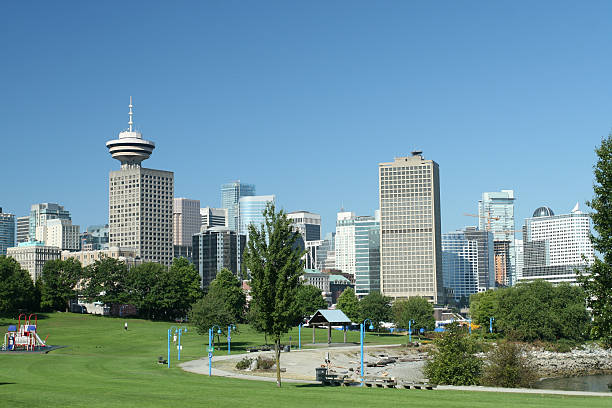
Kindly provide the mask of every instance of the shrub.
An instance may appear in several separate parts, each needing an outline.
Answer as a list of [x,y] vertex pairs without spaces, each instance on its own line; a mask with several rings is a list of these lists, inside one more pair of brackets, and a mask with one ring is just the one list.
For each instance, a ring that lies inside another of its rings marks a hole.
[[446,326],[446,331],[439,336],[434,340],[435,348],[428,352],[432,359],[425,364],[424,371],[430,382],[437,384],[462,385],[477,385],[480,378],[482,366],[482,361],[474,355],[477,351],[477,346],[474,340],[466,335],[464,331],[455,322]]
[[489,353],[489,359],[490,363],[484,367],[482,381],[483,385],[511,388],[520,387],[529,387],[538,379],[537,372],[529,360],[525,347],[518,343],[505,341],[501,343],[497,347]]
[[244,359],[239,360],[236,364],[236,369],[243,370],[249,368],[253,359],[246,357],[242,358]]
[[258,356],[257,358],[258,364],[258,369],[262,369],[264,370],[271,369],[275,364],[275,360],[271,358],[267,358],[262,356]]

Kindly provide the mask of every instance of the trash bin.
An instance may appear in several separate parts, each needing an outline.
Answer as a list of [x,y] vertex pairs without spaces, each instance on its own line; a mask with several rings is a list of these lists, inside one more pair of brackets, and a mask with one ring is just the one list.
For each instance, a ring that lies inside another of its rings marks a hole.
[[323,367],[317,367],[319,368],[315,368],[316,376],[316,381],[321,381],[321,382],[325,381],[325,379],[327,372],[327,368]]

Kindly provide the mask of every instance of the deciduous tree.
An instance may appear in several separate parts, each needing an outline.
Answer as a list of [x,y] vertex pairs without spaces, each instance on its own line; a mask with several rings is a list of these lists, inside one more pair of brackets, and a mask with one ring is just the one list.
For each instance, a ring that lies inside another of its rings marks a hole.
[[263,212],[264,222],[260,227],[256,227],[252,224],[248,227],[249,239],[244,256],[245,262],[251,274],[252,300],[260,314],[262,330],[274,339],[275,348],[277,379],[277,386],[281,387],[280,362],[280,343],[281,335],[287,332],[296,321],[296,309],[294,305],[300,283],[300,277],[303,271],[303,266],[301,261],[304,251],[298,249],[296,242],[298,235],[283,211],[276,212],[274,204],[269,204]]
[[328,305],[324,298],[322,296],[322,291],[317,287],[310,285],[300,285],[297,292],[295,306],[298,319],[296,323],[300,323],[304,317],[312,316],[318,309],[326,309]]
[[77,296],[76,287],[83,276],[83,270],[80,262],[72,257],[65,260],[54,260],[48,261],[43,265],[41,292],[41,309],[64,310],[68,311],[70,300],[76,300]]
[[435,328],[435,322],[433,305],[424,298],[420,297],[411,297],[405,300],[399,300],[394,303],[392,308],[393,316],[393,320],[397,327],[408,329],[410,320],[414,321],[411,326],[413,331],[422,328],[428,331],[433,331]]
[[364,321],[366,319],[370,319],[376,330],[379,331],[381,322],[388,322],[392,320],[391,304],[391,299],[383,295],[377,291],[373,291],[359,301],[359,309],[360,321]]
[[19,263],[12,258],[0,254],[0,316],[13,316],[17,314],[22,310],[27,311],[36,311],[39,307],[39,299],[32,280],[28,272],[22,269]]
[[338,298],[336,308],[341,310],[348,317],[354,322],[358,322],[360,318],[359,305],[359,301],[355,294],[354,290],[351,288],[346,288]]
[[601,144],[596,150],[598,158],[594,168],[594,197],[588,204],[593,210],[591,217],[593,221],[593,226],[597,234],[590,237],[595,249],[601,254],[602,258],[597,258],[593,264],[587,269],[588,274],[584,274],[578,279],[586,292],[588,305],[592,310],[593,321],[592,328],[592,333],[595,338],[601,339],[606,347],[612,347],[612,134],[602,140]]

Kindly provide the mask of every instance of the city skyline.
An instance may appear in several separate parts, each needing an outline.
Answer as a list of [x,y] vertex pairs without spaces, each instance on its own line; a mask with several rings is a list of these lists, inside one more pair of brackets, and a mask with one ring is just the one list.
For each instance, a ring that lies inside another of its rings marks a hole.
[[[108,5],[83,5],[67,10],[56,10],[50,5],[8,4],[6,29],[20,40],[7,44],[7,62],[0,70],[6,80],[6,95],[0,102],[5,118],[0,129],[6,135],[27,135],[28,143],[38,148],[28,150],[28,166],[19,154],[6,155],[1,170],[17,175],[6,180],[0,205],[17,217],[24,216],[32,203],[55,202],[70,208],[74,224],[84,227],[107,222],[105,171],[113,164],[99,147],[124,123],[126,99],[133,94],[138,114],[137,126],[158,144],[150,166],[176,172],[175,195],[199,199],[203,206],[220,207],[218,189],[222,184],[239,179],[277,196],[278,206],[288,211],[307,210],[322,215],[322,234],[334,231],[335,215],[341,206],[362,216],[377,210],[376,164],[419,148],[440,164],[442,232],[476,224],[461,214],[475,211],[482,191],[515,190],[517,224],[542,205],[569,212],[568,202],[584,202],[592,197],[594,148],[611,129],[612,111],[608,98],[612,90],[609,73],[610,57],[599,51],[602,39],[612,34],[605,17],[612,9],[610,4],[598,3],[589,8],[554,8],[526,3],[507,6],[487,4],[418,6],[392,2],[384,9],[357,2],[325,6],[266,4],[256,9],[246,5],[240,13],[225,5],[195,5],[189,9],[129,4],[124,11]],[[282,153],[302,151],[304,141],[316,146],[316,165],[295,166],[295,155]],[[5,137],[4,150],[24,152],[24,137]],[[182,30],[155,31],[171,11]],[[64,21],[72,23],[70,33],[49,28]],[[130,38],[135,48],[106,46]],[[78,18],[85,11],[96,11],[93,19]],[[68,152],[73,160],[57,160]],[[542,170],[547,180],[532,175]]]

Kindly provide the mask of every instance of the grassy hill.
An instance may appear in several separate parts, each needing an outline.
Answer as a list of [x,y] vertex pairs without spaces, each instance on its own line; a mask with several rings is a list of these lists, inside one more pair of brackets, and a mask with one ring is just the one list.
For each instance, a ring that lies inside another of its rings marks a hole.
[[[337,388],[306,385],[284,384],[280,390],[273,383],[210,377],[183,372],[176,364],[176,347],[172,352],[173,365],[170,369],[157,363],[158,356],[167,356],[167,330],[172,324],[132,319],[123,319],[63,313],[40,316],[38,332],[43,339],[49,334],[48,344],[68,346],[45,354],[0,354],[0,407],[175,407],[179,406],[252,407],[286,406],[290,407],[337,406],[379,406],[392,407],[402,405],[424,407],[567,407],[588,406],[592,408],[609,406],[611,399],[598,397],[576,397],[470,392]],[[191,328],[183,339],[182,361],[199,358],[205,355],[206,336],[199,336]],[[263,336],[252,331],[248,325],[242,325],[233,337],[232,351],[243,352],[247,346],[264,343]],[[370,344],[397,343],[405,341],[405,337],[368,335],[367,340]],[[302,343],[311,342],[311,330],[302,330]],[[227,354],[226,343],[222,338],[221,347],[214,354]],[[12,321],[0,320],[1,335]],[[325,341],[326,332],[320,330],[317,334],[319,342]],[[350,333],[349,341],[358,341],[359,333]],[[296,330],[286,336],[291,338],[296,345],[297,334]],[[336,331],[334,341],[341,341],[342,333]],[[125,320],[129,326],[128,332],[122,328]]]

